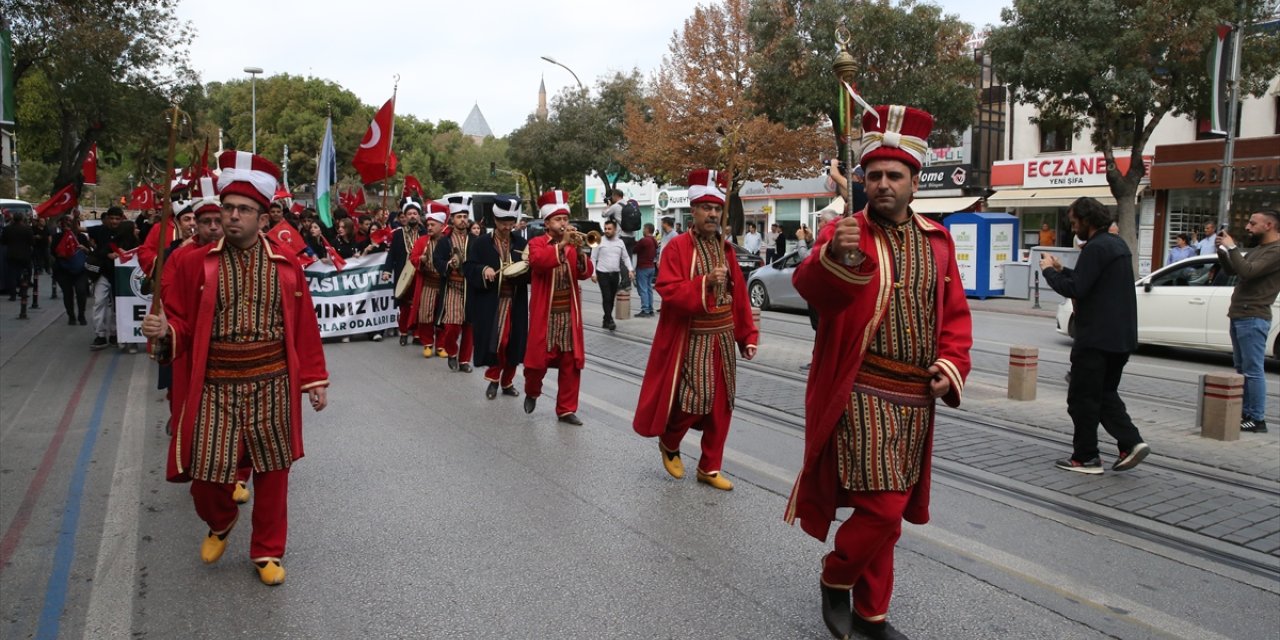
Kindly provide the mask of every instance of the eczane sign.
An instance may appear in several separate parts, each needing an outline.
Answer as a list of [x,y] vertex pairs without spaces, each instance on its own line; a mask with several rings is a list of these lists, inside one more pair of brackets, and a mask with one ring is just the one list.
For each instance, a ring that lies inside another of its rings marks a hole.
[[[1064,187],[1087,186],[1107,186],[1106,174],[1107,169],[1105,156],[1098,155],[1075,155],[1029,159],[1023,164],[1023,187]],[[1117,163],[1122,171],[1127,169],[1127,153],[1124,158],[1117,157]],[[1147,156],[1143,159],[1147,166],[1149,176],[1151,157]]]

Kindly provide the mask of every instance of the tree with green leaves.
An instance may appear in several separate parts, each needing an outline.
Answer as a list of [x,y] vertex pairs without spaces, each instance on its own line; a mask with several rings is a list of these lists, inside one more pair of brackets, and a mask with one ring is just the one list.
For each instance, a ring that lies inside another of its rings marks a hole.
[[199,91],[197,75],[188,68],[185,45],[191,36],[190,27],[176,18],[176,0],[105,0],[97,3],[71,0],[6,0],[3,13],[13,33],[14,74],[18,85],[19,148],[21,155],[57,166],[49,192],[82,180],[81,167],[90,148],[97,142],[104,156],[116,150],[139,146],[139,140],[158,134],[164,139],[164,109],[174,102],[184,105]]
[[[860,66],[856,78],[857,90],[871,104],[905,104],[926,110],[935,117],[934,141],[950,145],[975,120],[979,68],[971,53],[972,26],[932,4],[917,4],[914,0],[867,2],[856,0],[753,0],[748,21],[755,51],[750,60],[755,80],[749,93],[760,111],[771,119],[795,127],[836,121],[838,85],[831,67],[837,50],[836,29],[843,24],[849,32],[849,51]],[[843,148],[837,138],[838,155],[843,158]]]
[[[1068,122],[1074,130],[1090,127],[1092,144],[1106,157],[1108,183],[1116,201],[1120,234],[1132,248],[1137,246],[1137,219],[1136,194],[1145,170],[1142,155],[1154,129],[1167,116],[1195,116],[1207,113],[1211,95],[1208,59],[1213,47],[1215,28],[1224,23],[1249,24],[1268,18],[1275,5],[1267,0],[1088,0],[1067,11],[1057,0],[1018,0],[1002,12],[1002,24],[993,30],[986,42],[997,75],[1013,89],[1013,99],[1039,107],[1038,121]],[[1245,41],[1241,65],[1241,87],[1244,94],[1260,96],[1280,68],[1280,41],[1274,32],[1250,34]],[[1115,159],[1128,143],[1129,168],[1121,173]]]

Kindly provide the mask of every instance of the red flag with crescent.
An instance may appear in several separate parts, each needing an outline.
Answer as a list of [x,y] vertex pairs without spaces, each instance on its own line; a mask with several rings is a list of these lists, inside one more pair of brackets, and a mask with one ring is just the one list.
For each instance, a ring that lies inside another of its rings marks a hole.
[[322,236],[322,240],[326,248],[328,258],[329,258],[336,271],[341,271],[346,265],[346,261],[332,246],[329,242],[328,239]]
[[70,212],[77,206],[78,200],[74,184],[69,184],[55,193],[47,200],[36,207],[35,211],[40,218],[53,218]]
[[154,189],[149,185],[140,185],[131,191],[128,208],[134,210],[148,210],[154,208],[155,198]]
[[396,174],[397,159],[391,147],[394,131],[394,97],[381,107],[372,121],[353,158],[353,165],[360,174],[364,184],[375,183]]
[[98,181],[97,170],[97,148],[95,142],[91,147],[82,165],[82,173],[85,184],[89,184],[96,185]]
[[266,234],[271,239],[286,252],[290,253],[300,261],[304,267],[315,262],[315,257],[303,254],[308,250],[308,246],[298,230],[286,222],[282,221],[270,229]]
[[388,227],[384,227],[371,232],[370,237],[370,242],[374,245],[381,245],[390,241],[394,233],[394,229]]

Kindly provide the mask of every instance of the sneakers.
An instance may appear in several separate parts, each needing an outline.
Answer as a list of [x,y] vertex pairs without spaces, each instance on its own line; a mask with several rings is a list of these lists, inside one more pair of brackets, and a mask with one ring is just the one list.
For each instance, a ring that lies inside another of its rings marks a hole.
[[1059,469],[1081,473],[1094,475],[1103,473],[1103,469],[1099,458],[1095,457],[1091,459],[1083,462],[1070,458],[1056,462],[1055,467]]
[[380,332],[373,334],[371,338],[372,342],[381,342],[383,339],[383,334]]
[[1123,471],[1131,469],[1137,466],[1150,452],[1150,447],[1145,443],[1138,443],[1129,451],[1121,451],[1117,460],[1112,467],[1113,471]]
[[1240,431],[1252,433],[1267,433],[1268,431],[1265,420],[1244,419],[1240,424]]
[[103,336],[97,336],[93,341],[90,346],[90,350],[96,351],[104,349],[109,346],[107,338]]

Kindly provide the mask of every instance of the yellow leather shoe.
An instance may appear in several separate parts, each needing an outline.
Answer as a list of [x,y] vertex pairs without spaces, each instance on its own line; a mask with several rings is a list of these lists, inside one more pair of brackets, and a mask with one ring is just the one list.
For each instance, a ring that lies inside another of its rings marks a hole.
[[447,358],[448,354],[446,350],[442,348],[436,350],[436,357]]
[[716,489],[724,491],[731,491],[734,487],[733,483],[722,476],[719,472],[714,472],[709,474],[698,470],[697,473],[697,481],[708,485]]
[[435,354],[434,348],[429,345],[424,347],[422,353],[424,358],[432,358]]
[[229,529],[221,535],[212,532],[208,532],[201,545],[200,553],[203,563],[208,564],[212,564],[221,558],[227,546],[227,539],[231,530]]
[[285,581],[286,574],[280,560],[276,559],[271,559],[263,561],[255,561],[255,565],[260,579],[263,584],[270,586],[275,586],[281,584]]
[[245,504],[250,500],[251,494],[249,490],[244,482],[237,481],[232,496],[234,501],[238,504]]
[[659,443],[660,451],[662,455],[663,466],[668,473],[675,479],[682,479],[684,476],[684,468],[678,451],[674,452],[669,452]]

